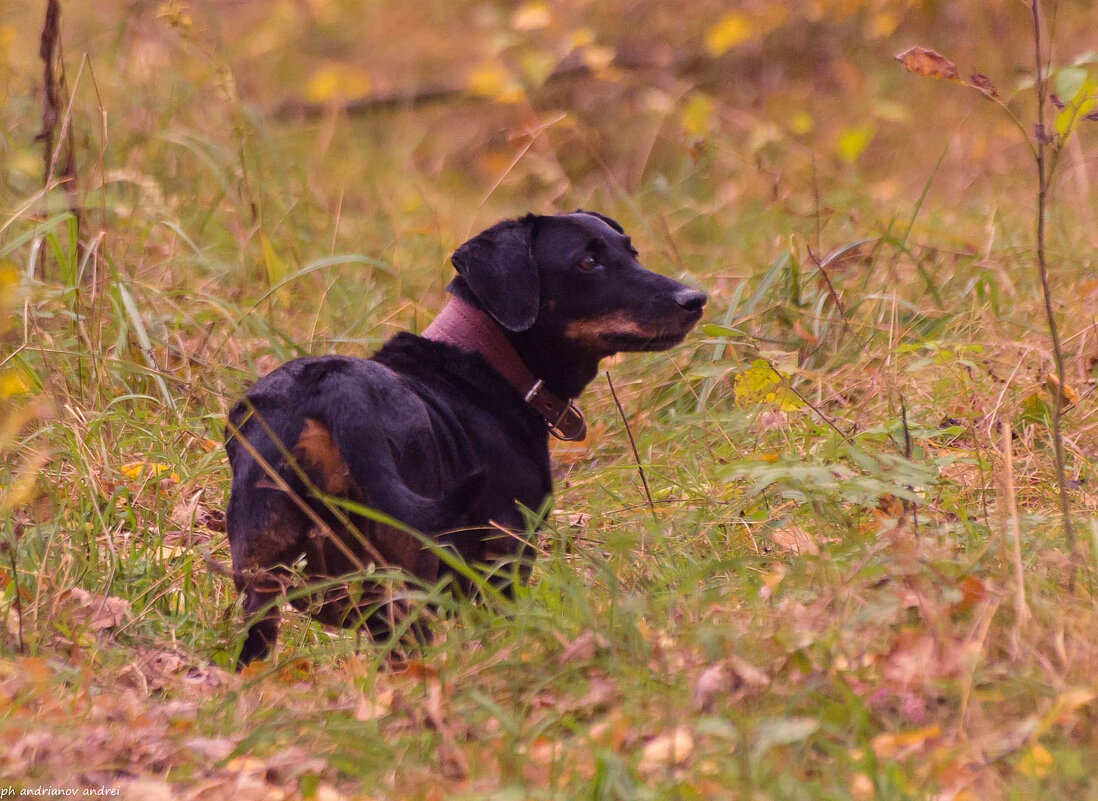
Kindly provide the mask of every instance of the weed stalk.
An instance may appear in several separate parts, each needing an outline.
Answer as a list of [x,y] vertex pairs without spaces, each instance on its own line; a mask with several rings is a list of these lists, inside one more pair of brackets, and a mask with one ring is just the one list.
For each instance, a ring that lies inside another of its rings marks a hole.
[[1055,158],[1050,163],[1048,147],[1050,140],[1045,128],[1046,77],[1043,68],[1041,40],[1040,0],[1031,0],[1035,55],[1035,87],[1037,103],[1037,116],[1035,154],[1038,183],[1036,231],[1037,264],[1057,375],[1058,386],[1052,394],[1052,427],[1055,467],[1064,531],[1070,558],[1069,590],[1074,590],[1077,559],[1073,526],[1065,472],[1061,420],[1065,379],[1063,359],[1058,329],[1054,313],[1048,271],[1045,244],[1045,223],[1050,180],[1056,164]]

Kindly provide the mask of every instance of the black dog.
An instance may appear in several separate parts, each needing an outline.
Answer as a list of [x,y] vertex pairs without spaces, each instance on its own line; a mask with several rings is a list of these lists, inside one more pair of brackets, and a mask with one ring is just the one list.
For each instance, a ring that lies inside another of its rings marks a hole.
[[436,548],[426,547],[416,535],[332,502],[331,495],[374,509],[450,548],[468,564],[495,564],[528,556],[522,507],[537,511],[551,492],[548,434],[573,440],[585,437],[583,417],[571,402],[596,375],[599,359],[620,351],[663,350],[681,341],[701,316],[706,294],[641,268],[630,240],[616,222],[596,213],[580,211],[556,216],[533,216],[500,222],[461,246],[451,258],[458,274],[449,286],[451,301],[422,337],[400,332],[369,359],[334,356],[300,358],[287,363],[257,382],[230,412],[226,447],[234,475],[226,520],[236,586],[243,594],[246,617],[267,610],[249,625],[238,666],[266,656],[276,640],[280,616],[274,599],[289,586],[294,566],[311,582],[325,583],[294,603],[328,625],[363,626],[380,635],[393,624],[395,606],[359,579],[353,590],[333,579],[374,566],[399,568],[429,584],[449,569]]

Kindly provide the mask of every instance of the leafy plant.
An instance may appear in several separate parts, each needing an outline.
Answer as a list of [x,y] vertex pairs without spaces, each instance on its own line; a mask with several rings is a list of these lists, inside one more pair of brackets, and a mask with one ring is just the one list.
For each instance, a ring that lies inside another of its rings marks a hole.
[[[1060,335],[1054,308],[1047,256],[1046,233],[1050,189],[1062,154],[1068,141],[1083,122],[1098,121],[1098,94],[1098,80],[1079,64],[1054,69],[1042,53],[1047,35],[1042,25],[1044,15],[1039,0],[1031,0],[1030,4],[1033,25],[1034,67],[1033,87],[1036,101],[1036,115],[1031,134],[993,82],[985,75],[975,72],[967,79],[962,78],[954,63],[937,52],[918,46],[912,47],[895,57],[909,71],[931,78],[955,82],[975,90],[998,105],[1020,132],[1028,147],[1036,170],[1036,205],[1035,232],[1037,270],[1056,371],[1051,414],[1053,447],[1064,534],[1072,557],[1070,584],[1074,586],[1074,575],[1079,567],[1066,473],[1062,427],[1062,414],[1067,405],[1067,383]],[[1051,128],[1046,118],[1046,106],[1050,101],[1058,112]]]

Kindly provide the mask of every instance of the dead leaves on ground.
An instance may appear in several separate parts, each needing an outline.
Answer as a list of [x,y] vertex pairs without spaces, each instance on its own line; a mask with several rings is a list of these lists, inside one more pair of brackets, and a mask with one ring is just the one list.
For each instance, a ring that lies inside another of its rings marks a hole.
[[703,711],[711,711],[717,698],[723,698],[727,703],[735,704],[749,694],[756,694],[766,689],[770,683],[769,676],[740,657],[733,655],[726,659],[711,665],[704,670],[695,682],[693,691],[695,704]]

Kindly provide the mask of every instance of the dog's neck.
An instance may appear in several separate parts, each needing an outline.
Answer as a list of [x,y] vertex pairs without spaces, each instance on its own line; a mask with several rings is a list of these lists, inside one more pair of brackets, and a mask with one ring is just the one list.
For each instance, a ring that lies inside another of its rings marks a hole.
[[455,294],[435,319],[422,333],[425,338],[450,344],[466,350],[479,353],[521,394],[527,403],[546,420],[550,433],[559,438],[570,441],[585,439],[586,427],[583,416],[571,401],[571,394],[562,398],[550,388],[546,381],[533,373],[503,328],[486,313]]

